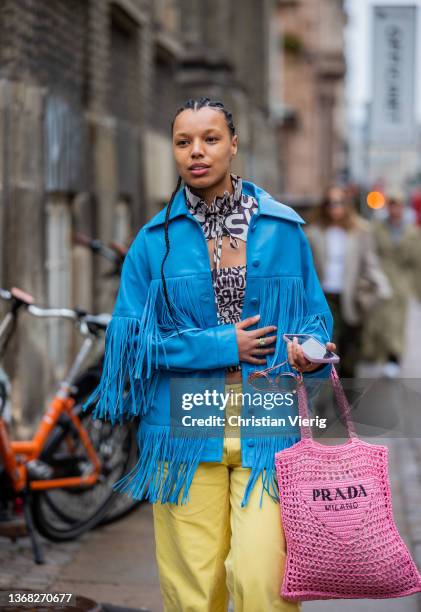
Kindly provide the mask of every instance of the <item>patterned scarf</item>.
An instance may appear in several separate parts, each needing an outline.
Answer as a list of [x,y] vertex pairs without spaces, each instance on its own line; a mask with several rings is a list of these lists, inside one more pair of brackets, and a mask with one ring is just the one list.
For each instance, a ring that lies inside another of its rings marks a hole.
[[216,196],[209,206],[186,185],[184,189],[188,208],[191,213],[201,224],[206,240],[215,239],[215,243],[213,255],[214,271],[215,276],[220,268],[220,262],[222,251],[222,236],[229,236],[231,248],[239,248],[238,239],[246,241],[251,215],[257,210],[258,205],[255,199],[246,195],[242,194],[242,178],[231,173],[233,191],[232,195],[226,190],[222,196]]

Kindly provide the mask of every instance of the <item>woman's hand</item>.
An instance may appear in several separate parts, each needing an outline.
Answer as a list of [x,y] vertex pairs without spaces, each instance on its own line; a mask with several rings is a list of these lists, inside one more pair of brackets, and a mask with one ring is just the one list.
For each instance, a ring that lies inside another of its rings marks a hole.
[[[238,348],[240,361],[243,361],[257,365],[262,364],[266,364],[266,359],[258,358],[255,356],[261,356],[276,352],[274,348],[266,348],[271,344],[276,343],[277,335],[261,338],[267,334],[273,332],[278,328],[275,326],[268,326],[249,331],[244,330],[248,327],[257,323],[260,318],[260,314],[245,319],[235,324],[237,335]],[[264,339],[264,346],[258,339]]]
[[[311,372],[323,366],[325,364],[315,363],[310,361],[304,357],[302,348],[300,344],[299,345],[298,340],[295,336],[293,342],[289,341],[287,344],[288,356],[288,361],[291,366],[301,372]],[[336,344],[327,341],[326,346],[327,350],[332,351],[336,351]]]

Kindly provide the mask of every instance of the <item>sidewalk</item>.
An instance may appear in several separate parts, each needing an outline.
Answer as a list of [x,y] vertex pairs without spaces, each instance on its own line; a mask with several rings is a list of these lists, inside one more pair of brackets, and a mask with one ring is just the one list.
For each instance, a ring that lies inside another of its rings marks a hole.
[[152,511],[150,504],[144,503],[132,515],[121,521],[92,532],[85,538],[85,542],[73,556],[71,562],[64,566],[51,585],[51,589],[57,592],[72,592],[84,595],[98,601],[138,609],[145,608],[154,612],[162,612],[162,607],[157,570],[155,562]]
[[107,603],[139,610],[145,608],[153,612],[162,612],[162,608],[158,578],[154,557],[154,545],[151,506],[145,502],[132,515],[117,523],[94,530],[75,542],[55,544],[41,538],[46,561],[45,565],[36,565],[33,561],[29,538],[22,538],[15,544],[0,536],[0,587],[16,591],[27,589],[39,590],[43,592],[70,593],[84,596],[101,603]]
[[[153,612],[163,612],[154,553],[152,510],[150,504],[143,504],[135,513],[118,523],[88,533],[80,541],[64,544],[55,544],[42,540],[48,563],[43,566],[36,566],[33,562],[28,538],[24,538],[14,544],[0,537],[0,587],[7,587],[16,590],[27,588],[39,589],[45,592],[70,592],[88,597],[97,601],[141,610],[142,606]],[[421,567],[421,442],[420,438],[404,439],[387,439],[373,438],[373,443],[386,444],[389,448],[389,468],[392,490],[394,516],[402,537],[410,549],[419,567]],[[421,595],[389,600],[348,600],[309,602],[303,603],[303,612],[415,612],[421,612]],[[421,304],[411,308],[408,330],[414,350],[414,354],[408,354],[404,369],[404,376],[419,378],[421,373],[421,355],[416,354],[416,347],[421,345]],[[271,612],[265,610],[255,612]]]

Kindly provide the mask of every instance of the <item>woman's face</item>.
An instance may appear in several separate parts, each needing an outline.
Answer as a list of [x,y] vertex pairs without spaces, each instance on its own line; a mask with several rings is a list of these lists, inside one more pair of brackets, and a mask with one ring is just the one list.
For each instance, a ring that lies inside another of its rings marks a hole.
[[334,187],[329,190],[328,197],[327,211],[330,218],[332,222],[337,222],[341,221],[344,217],[346,213],[346,204],[345,193],[340,187]]
[[396,222],[400,221],[403,217],[404,209],[403,201],[395,199],[390,199],[387,204],[388,208],[389,217],[390,217],[392,221],[396,221]]
[[184,110],[176,117],[173,128],[173,148],[175,160],[179,174],[185,183],[194,188],[201,189],[206,189],[223,182],[230,173],[230,163],[237,151],[237,136],[232,136],[228,127],[223,113],[208,107],[204,107],[196,111],[189,109]]

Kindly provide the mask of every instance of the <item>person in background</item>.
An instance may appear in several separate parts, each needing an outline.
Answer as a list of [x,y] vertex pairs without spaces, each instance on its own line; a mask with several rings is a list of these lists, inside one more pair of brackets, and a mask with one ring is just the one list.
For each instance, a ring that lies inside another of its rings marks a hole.
[[327,191],[313,219],[306,230],[313,252],[315,265],[321,284],[334,318],[334,341],[337,346],[341,359],[337,369],[341,376],[351,378],[355,376],[355,367],[360,355],[362,325],[365,314],[379,299],[388,299],[391,295],[391,289],[387,279],[381,271],[371,235],[369,223],[355,212],[349,195],[346,190],[339,186],[331,186]]
[[412,209],[414,212],[415,217],[415,221],[418,227],[421,227],[421,188],[417,188],[413,194],[412,195],[411,199]]
[[397,196],[393,197],[389,196],[386,200],[386,207],[387,217],[380,219],[376,219],[371,222],[373,236],[382,269],[387,277],[393,292],[392,298],[386,302],[378,305],[367,318],[364,325],[364,339],[362,345],[362,354],[364,359],[368,361],[377,361],[381,366],[382,374],[388,377],[397,377],[400,373],[400,365],[405,339],[405,329],[409,297],[419,291],[419,277],[421,273],[421,232],[409,219],[405,214],[405,206],[402,198]]

